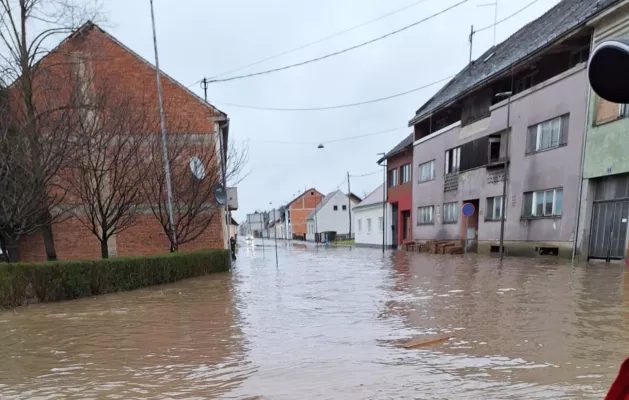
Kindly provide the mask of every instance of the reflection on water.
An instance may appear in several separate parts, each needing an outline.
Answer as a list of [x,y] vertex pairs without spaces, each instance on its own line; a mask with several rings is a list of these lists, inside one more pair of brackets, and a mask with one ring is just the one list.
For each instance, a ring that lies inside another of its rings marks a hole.
[[[68,398],[193,398],[260,399],[502,398],[601,398],[615,376],[622,359],[629,355],[629,288],[623,267],[599,265],[573,267],[551,261],[509,259],[502,265],[493,258],[434,256],[399,252],[385,255],[370,249],[317,249],[307,246],[303,248],[279,248],[279,269],[275,265],[275,250],[242,247],[233,273],[196,279],[164,287],[62,303],[38,305],[0,314],[0,399],[48,398],[56,394]],[[452,335],[449,342],[416,350],[404,350],[399,345],[412,338],[434,338]]]

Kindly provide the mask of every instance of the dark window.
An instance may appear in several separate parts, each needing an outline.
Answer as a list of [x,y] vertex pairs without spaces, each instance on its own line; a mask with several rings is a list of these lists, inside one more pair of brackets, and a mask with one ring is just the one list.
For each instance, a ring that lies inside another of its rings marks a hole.
[[333,206],[333,210],[336,211],[338,211],[338,206],[334,205],[336,206]]
[[[485,211],[485,219],[491,221],[500,220],[502,216],[503,210],[503,205],[502,196],[493,197],[487,198],[487,207]],[[506,215],[506,209],[505,212]]]
[[526,153],[528,154],[555,148],[567,144],[567,140],[569,124],[569,115],[568,114],[533,125],[528,128]]
[[343,211],[346,211],[347,210],[347,206],[345,205],[343,205],[342,208]]
[[396,167],[395,169],[389,170],[388,173],[388,187],[394,187],[398,185],[398,170]]
[[490,136],[489,141],[489,162],[492,163],[497,162],[501,160],[500,154],[501,142],[501,137],[499,136]]
[[459,171],[460,167],[461,155],[461,149],[462,148],[458,147],[453,149],[447,150],[445,154],[445,174],[455,173]]

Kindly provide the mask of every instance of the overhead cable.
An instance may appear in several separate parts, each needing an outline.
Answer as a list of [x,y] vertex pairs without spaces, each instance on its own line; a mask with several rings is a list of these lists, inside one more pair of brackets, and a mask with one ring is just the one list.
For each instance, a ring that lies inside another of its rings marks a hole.
[[326,144],[335,143],[363,138],[401,130],[405,130],[410,129],[406,126],[402,127],[392,128],[371,133],[329,140],[327,141],[307,141],[309,142],[301,141],[296,141],[266,140],[260,141],[253,139],[253,141],[258,143],[281,144],[292,144],[307,145],[311,145],[315,146],[319,144]]
[[452,75],[413,89],[399,93],[383,97],[360,102],[326,106],[317,107],[295,108],[268,107],[249,105],[218,101],[213,101],[216,103],[235,107],[269,111],[289,111],[293,112],[300,111],[319,111],[344,108],[359,106],[388,100],[399,97],[421,90],[453,78],[455,76]]
[[429,0],[419,0],[412,3],[370,20],[343,30],[319,39],[307,43],[294,48],[259,60],[237,68],[212,76],[208,79],[212,79],[239,71],[282,56],[286,55],[323,42],[341,35],[355,30],[406,10],[416,6]]
[[268,74],[285,70],[301,66],[319,61],[351,51],[379,41],[409,29],[445,13],[450,10],[455,8],[469,1],[470,0],[462,0],[457,3],[429,16],[422,19],[411,24],[373,39],[361,43],[323,56],[293,64],[288,65],[272,69],[226,78],[208,80],[208,83],[224,82],[248,78]]
[[476,30],[475,29],[474,33],[478,33],[492,28],[506,21],[522,12],[531,6],[539,1],[540,0],[534,0],[529,3],[520,9],[506,17],[492,24]]

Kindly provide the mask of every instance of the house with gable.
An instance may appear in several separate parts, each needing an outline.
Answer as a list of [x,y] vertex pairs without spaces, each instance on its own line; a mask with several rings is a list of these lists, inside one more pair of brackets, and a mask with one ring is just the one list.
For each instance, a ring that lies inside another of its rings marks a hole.
[[348,195],[339,190],[337,190],[325,196],[323,200],[310,214],[307,218],[307,231],[306,240],[311,241],[323,241],[324,239],[321,234],[327,232],[336,232],[336,237],[346,238],[353,237],[356,229],[355,217],[353,211],[354,207],[362,200],[352,192]]

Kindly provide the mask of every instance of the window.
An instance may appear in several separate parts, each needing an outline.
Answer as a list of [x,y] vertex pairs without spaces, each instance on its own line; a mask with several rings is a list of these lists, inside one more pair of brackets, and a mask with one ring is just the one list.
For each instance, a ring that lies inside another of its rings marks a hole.
[[568,115],[562,116],[529,127],[528,131],[527,146],[527,154],[558,147],[567,143],[568,125]]
[[334,211],[338,211],[338,206],[336,205],[334,205],[333,208]]
[[404,165],[401,168],[401,172],[402,184],[410,183],[411,179],[411,163]]
[[620,104],[619,107],[619,117],[623,118],[629,116],[629,104]]
[[343,205],[342,208],[343,211],[346,211],[347,210],[347,206],[345,205]]
[[379,217],[378,220],[379,218],[379,231],[382,232],[384,228],[383,219],[383,217]]
[[369,217],[367,220],[367,231],[369,234],[372,230],[372,221]]
[[489,161],[490,163],[499,162],[501,159],[501,155],[500,153],[502,137],[500,136],[490,136],[489,139]]
[[562,216],[563,198],[563,192],[562,187],[558,189],[553,189],[526,193],[524,194],[523,209],[523,216],[528,218]]
[[445,156],[445,174],[447,174],[459,172],[460,168],[460,163],[461,149],[462,148],[459,147],[446,151]]
[[534,86],[536,83],[535,75],[537,74],[537,70],[533,72],[529,73],[515,80],[515,94],[519,93]]
[[420,207],[419,206],[417,215],[418,220],[417,224],[419,225],[428,224],[433,224],[433,216],[434,206],[423,206],[425,207]]
[[454,203],[444,203],[443,206],[443,222],[444,224],[451,223],[456,223],[458,218],[459,211],[457,202],[452,202]]
[[362,219],[358,219],[357,223],[358,225],[358,232],[362,232]]
[[433,160],[419,165],[419,170],[418,168],[419,176],[419,183],[433,180],[435,179],[435,161]]
[[388,171],[388,186],[390,187],[394,187],[398,185],[398,170],[397,168]]
[[[487,206],[485,214],[485,220],[500,220],[502,215],[503,209],[503,198],[504,197],[500,196],[495,197],[487,198]],[[506,216],[506,209],[505,214]]]

